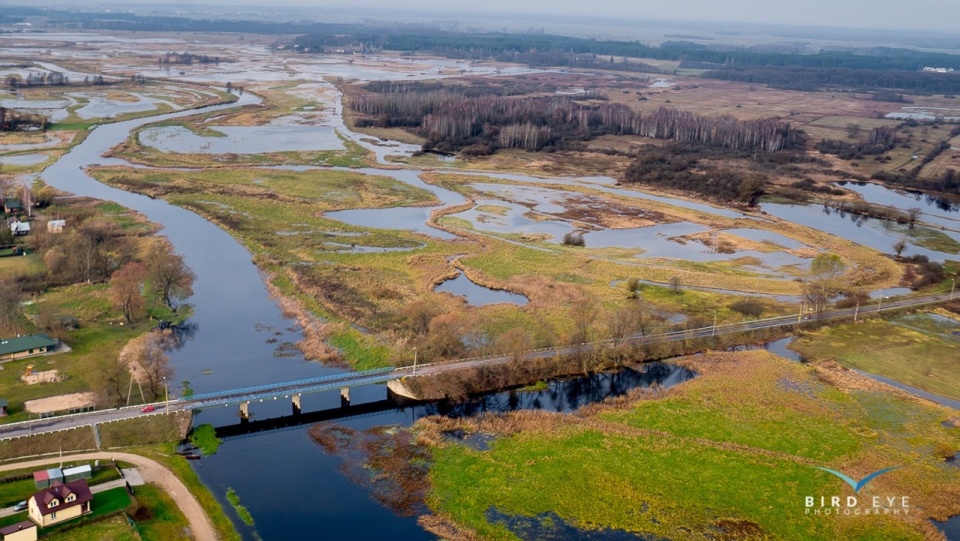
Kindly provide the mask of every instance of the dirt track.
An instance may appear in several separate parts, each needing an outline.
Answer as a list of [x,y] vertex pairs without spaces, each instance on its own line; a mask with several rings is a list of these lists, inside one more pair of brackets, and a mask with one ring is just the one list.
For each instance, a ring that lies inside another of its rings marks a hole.
[[[214,541],[218,538],[216,531],[207,515],[195,497],[188,490],[181,480],[169,470],[157,462],[139,455],[119,452],[95,452],[69,455],[65,457],[68,461],[73,462],[80,460],[121,460],[135,465],[146,483],[155,483],[164,489],[174,500],[187,518],[194,539],[198,541]],[[0,466],[0,472],[50,464],[56,461],[56,457],[49,457],[45,459],[7,464]]]

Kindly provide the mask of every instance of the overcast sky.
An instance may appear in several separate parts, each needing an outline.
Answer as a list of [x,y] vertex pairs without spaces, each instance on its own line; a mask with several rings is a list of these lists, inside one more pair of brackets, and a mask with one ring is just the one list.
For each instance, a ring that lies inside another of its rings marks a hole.
[[[680,19],[865,28],[925,29],[955,33],[960,27],[960,0],[578,0],[486,0],[478,1],[448,0],[349,0],[345,3],[341,0],[204,0],[195,3],[209,8],[215,5],[232,6],[268,5],[274,10],[283,5],[318,8],[332,8],[371,9],[370,17],[377,17],[376,9],[385,8],[393,11],[404,8],[437,10],[437,17],[453,11],[483,10],[488,16],[491,12],[518,13],[548,13],[552,15],[586,15],[619,19]],[[183,0],[117,0],[126,4],[191,3]],[[31,1],[21,2],[6,0],[6,3],[35,4]],[[63,3],[55,0],[51,4]]]

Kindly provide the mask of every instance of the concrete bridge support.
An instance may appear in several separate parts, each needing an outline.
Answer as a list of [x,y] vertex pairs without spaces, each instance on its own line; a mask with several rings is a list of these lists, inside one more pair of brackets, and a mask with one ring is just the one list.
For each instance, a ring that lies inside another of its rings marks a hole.
[[239,416],[242,423],[249,421],[250,416],[249,409],[250,401],[240,403]]
[[350,387],[345,387],[341,389],[340,393],[341,401],[341,407],[348,407],[350,404]]
[[294,394],[292,397],[292,414],[296,416],[301,414],[301,394]]

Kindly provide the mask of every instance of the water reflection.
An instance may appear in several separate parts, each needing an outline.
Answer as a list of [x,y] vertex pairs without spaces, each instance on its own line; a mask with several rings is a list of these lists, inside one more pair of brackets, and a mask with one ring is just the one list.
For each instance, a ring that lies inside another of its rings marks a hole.
[[446,280],[436,287],[434,291],[448,292],[454,295],[465,297],[469,305],[478,306],[483,306],[500,303],[508,303],[520,306],[526,305],[529,301],[524,295],[502,290],[496,290],[479,285],[472,281],[463,273],[459,273],[455,279]]

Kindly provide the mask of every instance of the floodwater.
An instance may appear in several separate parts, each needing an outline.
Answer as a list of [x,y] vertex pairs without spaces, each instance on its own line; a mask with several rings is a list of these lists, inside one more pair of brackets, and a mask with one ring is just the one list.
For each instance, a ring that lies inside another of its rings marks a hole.
[[[23,166],[31,166],[43,163],[49,159],[49,156],[44,154],[22,154],[18,155],[0,156],[0,164],[6,165]],[[0,151],[5,148],[0,144]]]
[[530,301],[523,295],[507,291],[488,288],[471,281],[464,273],[459,273],[457,277],[443,282],[433,290],[441,292],[448,292],[454,295],[465,297],[471,306],[483,306],[501,303],[508,303],[520,306],[525,305]]
[[[344,458],[327,454],[308,437],[306,426],[225,439],[216,454],[200,460],[196,470],[227,510],[230,506],[223,497],[228,487],[232,487],[256,520],[255,533],[263,539],[311,539],[316,537],[318,524],[322,525],[323,539],[399,539],[414,541],[436,539],[416,525],[416,519],[399,517],[376,502],[368,489],[356,484],[341,473]],[[696,374],[675,365],[655,363],[638,368],[550,382],[545,390],[497,392],[472,398],[462,403],[428,403],[337,421],[343,425],[360,431],[379,426],[410,426],[418,419],[430,415],[465,416],[532,409],[568,413],[585,405],[624,394],[632,389],[657,385],[668,388],[691,379]],[[339,393],[303,395],[304,412],[339,407]],[[250,406],[255,419],[290,414],[290,403],[282,400],[273,403],[256,403]],[[351,389],[352,405],[378,401],[385,397],[382,385]],[[255,530],[233,520],[245,539],[253,541]]]
[[922,212],[919,218],[922,222],[945,228],[941,231],[960,243],[960,199],[952,199],[924,194],[920,192],[897,191],[877,184],[867,183],[841,182],[839,186],[859,194],[867,202],[882,205],[892,206],[899,209],[919,208]]
[[922,247],[912,243],[910,238],[900,232],[896,224],[888,220],[877,219],[827,208],[817,205],[795,205],[775,203],[762,203],[762,210],[772,215],[782,219],[838,236],[884,253],[892,253],[894,244],[903,238],[908,243],[907,249],[903,252],[903,256],[925,255],[932,261],[942,262],[946,259],[956,259],[955,255]]
[[345,148],[333,128],[318,126],[261,126],[255,127],[209,126],[208,128],[223,135],[221,136],[202,136],[181,126],[166,126],[143,129],[139,135],[139,143],[166,152],[175,153],[234,154],[255,154],[273,152],[296,151],[341,150]]

